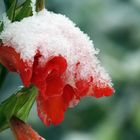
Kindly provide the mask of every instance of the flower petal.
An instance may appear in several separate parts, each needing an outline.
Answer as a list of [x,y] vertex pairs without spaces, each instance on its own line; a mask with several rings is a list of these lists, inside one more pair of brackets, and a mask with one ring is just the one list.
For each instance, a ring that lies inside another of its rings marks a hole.
[[46,91],[45,96],[49,97],[56,96],[60,96],[62,93],[64,87],[64,83],[62,78],[60,77],[56,77],[52,79],[46,81]]
[[46,65],[47,70],[49,71],[52,70],[50,71],[55,70],[57,71],[59,75],[61,75],[65,72],[67,67],[67,63],[65,58],[61,56],[57,56],[53,57],[51,60],[50,59]]
[[108,86],[104,87],[99,87],[95,85],[93,87],[93,94],[92,92],[91,96],[96,96],[94,97],[99,98],[105,96],[110,96],[114,93],[114,89]]
[[89,82],[88,82],[85,80],[80,80],[76,82],[76,86],[79,96],[84,97],[82,96],[86,96],[89,90],[90,85]]
[[25,86],[29,86],[31,77],[32,77],[32,67],[27,63],[29,62],[23,62],[23,61],[20,57],[20,56],[12,47],[4,46],[0,45],[0,63],[2,63],[5,67],[9,69],[9,71],[16,72],[18,72],[20,75],[23,82]]
[[45,99],[40,95],[39,95],[37,100],[37,104],[38,114],[40,118],[44,123],[45,124],[48,126],[52,123],[52,124],[57,125],[62,122],[63,118],[64,120],[64,115],[65,107],[62,97],[60,96],[48,98],[47,100],[43,100]]
[[18,66],[20,59],[20,55],[17,53],[16,52],[12,47],[4,46],[1,45],[0,48],[0,61],[5,67],[9,69],[9,71],[16,72],[19,68],[19,64]]
[[35,59],[33,67],[33,75],[31,81],[34,84],[39,88],[40,92],[45,99],[52,96],[61,95],[63,90],[64,85],[63,78],[61,78],[61,76],[64,72],[66,70],[67,64],[66,60],[61,56],[57,56],[52,58],[44,65],[39,65],[39,58],[42,57],[38,55],[34,57],[36,58]]
[[75,106],[79,103],[80,97],[76,89],[69,85],[65,85],[63,92],[63,96],[62,94],[65,103],[66,105],[66,106],[70,107],[70,108]]

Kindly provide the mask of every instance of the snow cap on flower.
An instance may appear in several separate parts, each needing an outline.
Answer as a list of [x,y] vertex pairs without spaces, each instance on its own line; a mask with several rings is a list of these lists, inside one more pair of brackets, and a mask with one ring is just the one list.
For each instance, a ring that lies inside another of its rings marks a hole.
[[47,126],[51,123],[56,124],[60,123],[63,119],[65,110],[69,107],[72,107],[77,104],[81,97],[86,96],[93,96],[97,97],[110,96],[115,91],[112,87],[111,79],[102,66],[96,56],[99,51],[95,49],[93,43],[88,36],[81,31],[70,19],[63,15],[50,12],[45,9],[30,17],[25,18],[19,22],[16,22],[8,24],[0,35],[0,39],[2,39],[3,44],[1,44],[0,49],[0,62],[12,71],[15,71],[19,73],[23,82],[26,87],[31,83],[35,84],[39,89],[40,93],[37,100],[38,106],[38,112],[40,117]]
[[[40,62],[46,62],[50,57],[55,56],[61,55],[62,56],[66,59],[68,64],[67,73],[71,74],[72,76],[75,71],[77,62],[80,62],[78,76],[79,79],[87,78],[87,76],[93,76],[96,84],[100,81],[103,85],[105,84],[111,85],[111,81],[108,75],[100,65],[100,64],[95,55],[98,54],[98,50],[95,49],[92,42],[87,35],[82,32],[79,28],[75,26],[75,24],[66,17],[64,15],[58,14],[53,13],[46,10],[44,10],[40,12],[35,16],[25,18],[20,22],[15,22],[8,25],[7,26],[1,34],[0,37],[2,40],[4,45],[6,46],[10,46],[15,49],[16,52],[20,54],[21,58],[25,61],[33,62],[34,61],[34,57],[38,50],[41,53],[42,57],[40,58]],[[71,82],[72,79],[68,81]]]

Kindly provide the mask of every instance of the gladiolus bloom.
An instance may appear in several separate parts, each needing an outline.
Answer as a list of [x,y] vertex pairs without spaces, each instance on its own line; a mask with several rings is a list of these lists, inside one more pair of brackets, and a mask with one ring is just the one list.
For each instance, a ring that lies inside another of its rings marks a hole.
[[2,40],[0,47],[0,62],[11,71],[19,73],[24,84],[27,88],[30,84],[34,84],[39,90],[39,94],[37,100],[37,104],[38,114],[41,119],[46,125],[50,125],[51,123],[55,125],[59,124],[64,118],[64,113],[68,107],[72,107],[78,104],[80,99],[85,96],[93,96],[98,98],[100,97],[109,96],[113,94],[114,90],[112,86],[111,80],[109,76],[101,66],[99,61],[96,57],[98,51],[94,47],[92,42],[87,35],[82,32],[78,27],[66,17],[62,15],[53,13],[48,11],[44,9],[35,15],[30,17],[25,18],[19,22],[9,23],[4,29],[0,36]]

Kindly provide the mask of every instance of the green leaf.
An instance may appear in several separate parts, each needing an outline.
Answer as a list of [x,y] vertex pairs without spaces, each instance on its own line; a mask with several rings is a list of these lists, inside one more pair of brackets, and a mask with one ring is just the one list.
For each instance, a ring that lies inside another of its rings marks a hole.
[[[23,6],[18,8],[18,10],[17,8],[18,12],[16,11],[17,15],[16,13],[15,21],[19,21],[25,17],[27,17],[31,15],[32,10],[30,5],[31,1],[32,0],[26,0],[26,2],[21,5]],[[19,8],[20,8],[20,9],[19,10]]]
[[18,4],[15,10],[15,14],[17,17],[17,15],[23,7],[26,2],[25,0],[25,2],[19,5]]
[[[3,28],[3,24],[0,20],[0,32],[2,32]],[[0,44],[2,42],[1,38],[0,40]]]
[[15,11],[17,3],[17,0],[12,0],[12,3],[10,0],[11,3],[9,4],[11,4],[9,9],[8,7],[7,14],[8,18],[12,21],[14,20]]
[[0,104],[0,131],[4,131],[3,130],[9,127],[9,122],[12,116],[14,116],[24,121],[28,118],[29,113],[32,107],[32,105],[33,105],[37,95],[37,90],[35,86],[31,86],[28,88],[23,88],[16,93]]
[[13,1],[14,0],[4,0],[5,6],[7,10],[10,8]]
[[3,28],[3,24],[0,20],[0,32],[2,32]]
[[36,98],[37,92],[37,91],[36,87],[32,86],[31,87],[27,89],[28,88],[23,88],[19,93],[18,91],[17,97],[18,95],[17,105],[15,109],[15,116],[23,120],[26,120],[28,117],[29,113]]
[[9,121],[12,116],[12,114],[14,114],[15,105],[16,101],[16,96],[13,95],[4,102],[0,105],[0,131],[1,131],[9,127]]
[[8,71],[5,67],[0,64],[0,89],[5,79],[8,72]]

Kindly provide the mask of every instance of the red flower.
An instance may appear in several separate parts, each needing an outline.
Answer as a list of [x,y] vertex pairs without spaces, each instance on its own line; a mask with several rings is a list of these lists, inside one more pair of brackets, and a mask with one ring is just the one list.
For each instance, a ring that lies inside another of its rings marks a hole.
[[[0,62],[11,71],[14,72],[18,72],[20,75],[24,85],[28,87],[31,83],[38,87],[39,91],[39,94],[37,100],[38,115],[45,124],[49,126],[51,123],[55,125],[59,124],[63,120],[64,116],[64,113],[68,107],[71,107],[77,104],[81,97],[86,96],[94,96],[98,98],[101,97],[106,96],[110,96],[114,92],[113,88],[108,85],[104,87],[100,87],[96,85],[93,84],[93,77],[90,77],[90,80],[78,80],[76,77],[77,73],[75,73],[75,86],[66,83],[65,73],[67,68],[67,62],[65,58],[61,56],[55,56],[50,58],[44,65],[40,65],[39,60],[40,56],[42,55],[38,52],[34,58],[34,62],[33,65],[29,65],[28,62],[24,62],[20,57],[20,53],[19,55],[12,47],[4,46],[0,45]],[[79,61],[77,64],[80,65]]]
[[68,107],[72,107],[76,105],[82,97],[87,96],[93,96],[98,98],[105,96],[110,96],[114,91],[111,85],[111,81],[109,76],[101,66],[99,60],[95,57],[98,53],[89,37],[80,30],[74,23],[64,16],[60,14],[56,14],[43,9],[43,10],[32,16],[25,18],[19,22],[10,23],[4,26],[4,29],[0,35],[0,39],[1,39],[3,43],[0,47],[0,62],[12,72],[18,72],[20,75],[24,85],[27,87],[31,84],[34,84],[39,90],[39,94],[37,100],[37,104],[38,112],[39,116],[43,122],[47,125],[53,124],[56,125],[62,121],[64,117],[64,113]]
[[17,140],[46,140],[40,136],[39,135],[39,134],[32,129],[29,125],[20,120],[16,118],[12,118],[10,122],[10,126],[13,132],[16,139]]

